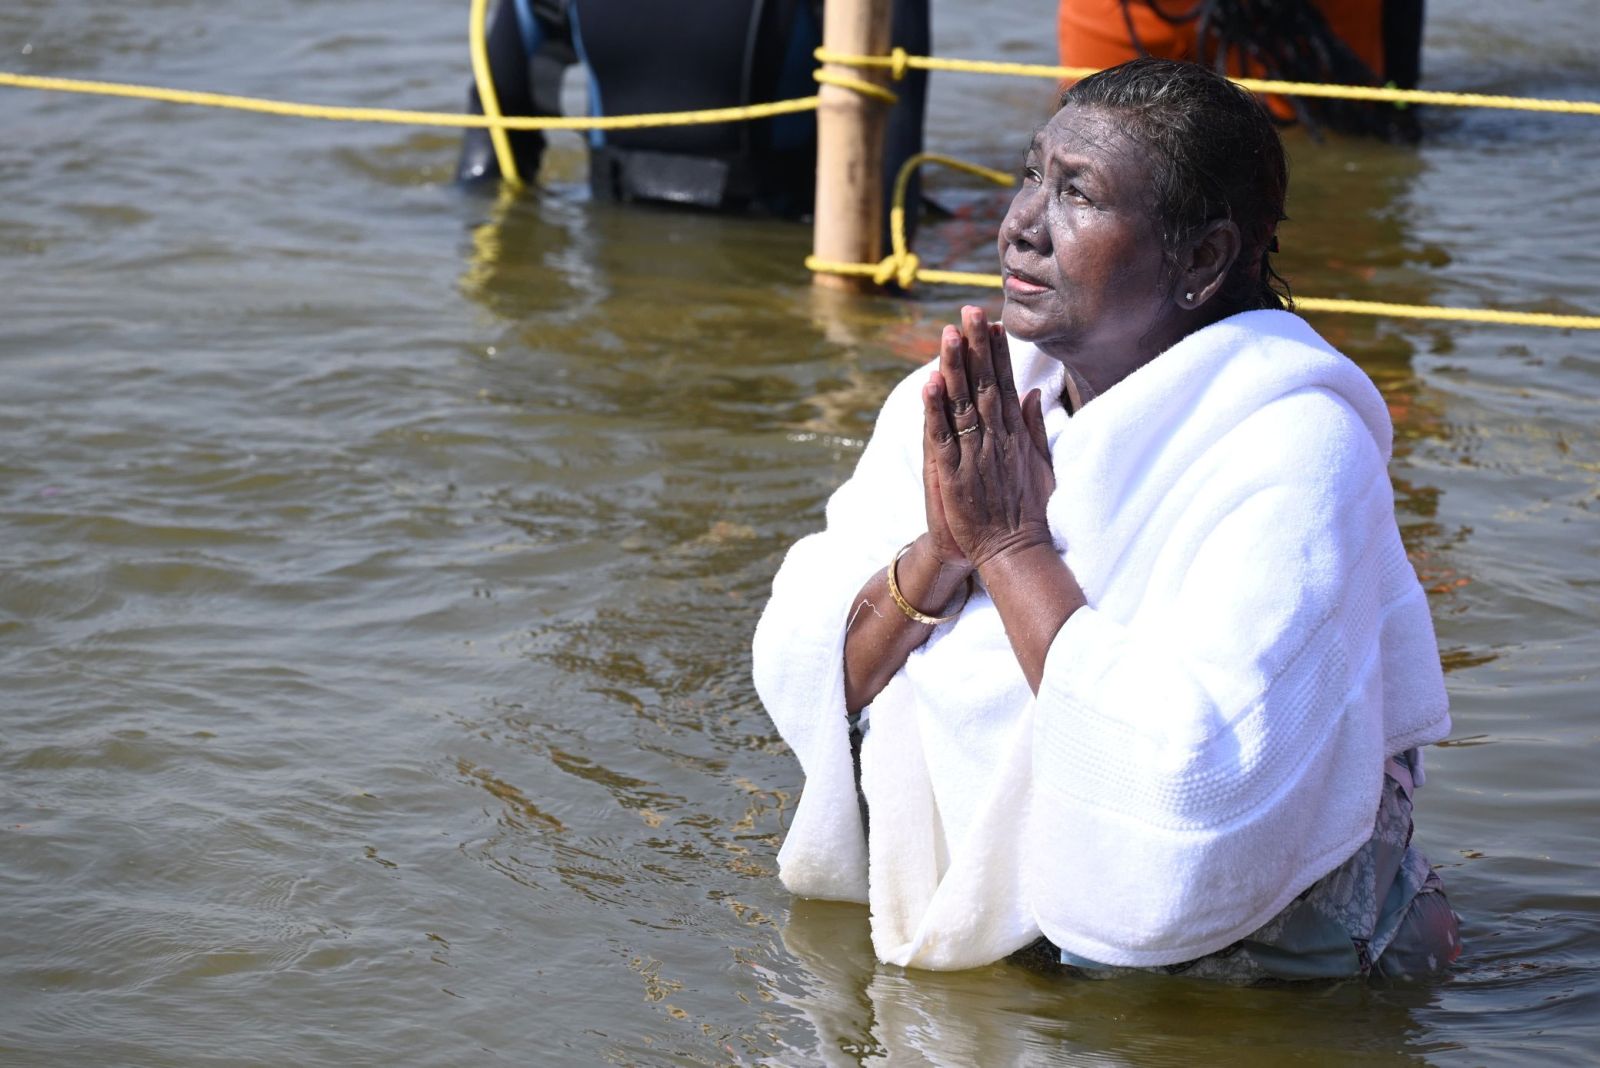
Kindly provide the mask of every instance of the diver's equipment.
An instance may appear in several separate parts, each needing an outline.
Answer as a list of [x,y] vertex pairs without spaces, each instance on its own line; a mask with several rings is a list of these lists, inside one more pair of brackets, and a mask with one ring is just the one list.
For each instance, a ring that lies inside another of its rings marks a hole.
[[[670,4],[641,4],[634,0],[500,0],[490,15],[487,41],[491,71],[504,115],[558,115],[561,75],[570,63],[581,62],[588,73],[590,114],[621,115],[734,106],[807,96],[815,92],[813,51],[821,42],[821,0],[677,0]],[[589,132],[591,188],[597,199],[669,203],[723,210],[753,210],[794,217],[809,213],[813,205],[817,133],[815,113],[799,113],[750,122]],[[921,150],[928,73],[912,70],[895,88],[900,100],[891,113],[885,145],[885,217],[894,174],[905,159]],[[931,44],[928,0],[895,0],[893,43],[921,55]],[[494,179],[500,174],[486,130],[467,131],[456,176],[461,180]],[[528,175],[536,173],[545,141],[538,131],[509,132],[517,165]],[[469,95],[469,112],[482,111],[475,90]]]

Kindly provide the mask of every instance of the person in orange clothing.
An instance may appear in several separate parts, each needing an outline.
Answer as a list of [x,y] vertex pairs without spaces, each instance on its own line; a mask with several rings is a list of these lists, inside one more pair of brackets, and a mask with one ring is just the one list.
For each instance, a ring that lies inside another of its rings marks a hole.
[[[1059,0],[1058,33],[1061,61],[1064,66],[1105,68],[1142,55],[1204,63],[1234,76],[1414,88],[1419,80],[1423,0]],[[1389,105],[1270,96],[1266,104],[1279,121],[1301,121],[1314,130],[1324,125],[1339,131],[1414,141],[1418,133],[1414,112]]]

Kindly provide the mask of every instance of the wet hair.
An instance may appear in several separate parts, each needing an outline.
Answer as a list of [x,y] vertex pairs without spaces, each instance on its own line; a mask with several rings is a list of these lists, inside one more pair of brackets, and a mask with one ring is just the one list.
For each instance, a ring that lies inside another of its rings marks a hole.
[[1287,159],[1275,125],[1260,101],[1216,72],[1196,64],[1145,57],[1130,61],[1083,78],[1061,94],[1060,105],[1113,112],[1123,133],[1149,151],[1158,225],[1169,262],[1176,271],[1180,252],[1210,221],[1232,219],[1241,234],[1241,247],[1218,295],[1230,311],[1293,306],[1289,286],[1270,265],[1278,223],[1286,218]]

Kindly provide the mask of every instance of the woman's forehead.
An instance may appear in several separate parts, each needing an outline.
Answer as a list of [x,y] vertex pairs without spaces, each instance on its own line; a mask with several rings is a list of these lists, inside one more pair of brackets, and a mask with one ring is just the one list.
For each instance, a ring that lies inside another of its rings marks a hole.
[[1105,110],[1068,105],[1059,110],[1050,120],[1035,131],[1028,152],[1041,158],[1060,157],[1082,165],[1123,169],[1131,166],[1143,171],[1148,169],[1149,150],[1128,133],[1124,124],[1117,121],[1117,116]]

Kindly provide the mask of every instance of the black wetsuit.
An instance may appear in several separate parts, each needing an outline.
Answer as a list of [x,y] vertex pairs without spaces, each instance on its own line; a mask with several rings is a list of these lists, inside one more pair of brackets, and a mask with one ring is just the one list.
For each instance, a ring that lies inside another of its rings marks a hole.
[[[679,0],[672,4],[639,4],[630,0],[500,0],[491,14],[487,40],[491,70],[503,113],[510,115],[559,114],[560,77],[568,64],[583,62],[589,76],[591,113],[609,115],[703,109],[814,95],[815,50],[821,40],[821,4],[816,0]],[[816,120],[813,112],[747,122],[590,133],[591,187],[599,199],[650,201],[798,216],[811,211],[815,178]],[[893,87],[901,100],[891,111],[883,183],[886,202],[899,164],[921,149],[927,73],[914,70]],[[893,42],[914,54],[925,54],[930,44],[929,0],[895,0]],[[498,178],[499,170],[487,132],[473,129],[466,134],[457,175],[463,181]],[[536,173],[545,142],[537,131],[509,135],[519,170]],[[468,110],[482,112],[475,88]]]

